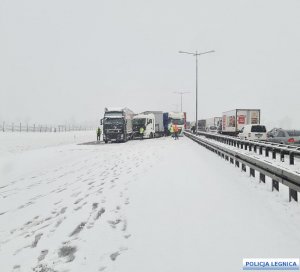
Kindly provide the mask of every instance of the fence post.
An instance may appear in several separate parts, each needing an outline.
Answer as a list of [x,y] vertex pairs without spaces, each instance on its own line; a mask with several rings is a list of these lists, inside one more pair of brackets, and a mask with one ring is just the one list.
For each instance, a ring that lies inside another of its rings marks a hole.
[[281,161],[284,162],[285,158],[285,154],[284,151],[281,151],[280,156]]
[[279,182],[273,179],[272,180],[272,190],[273,192],[275,188],[278,192],[279,190]]
[[294,165],[294,154],[292,151],[289,155],[289,161],[290,165]]
[[290,203],[293,198],[295,201],[298,201],[298,196],[297,191],[290,188],[289,189],[289,201]]
[[260,182],[266,183],[265,182],[265,175],[261,173],[260,174]]

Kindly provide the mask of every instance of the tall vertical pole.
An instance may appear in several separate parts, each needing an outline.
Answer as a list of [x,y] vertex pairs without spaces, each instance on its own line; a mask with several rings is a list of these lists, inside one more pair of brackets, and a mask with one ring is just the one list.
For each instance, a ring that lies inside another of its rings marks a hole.
[[196,134],[198,130],[198,55],[197,50],[195,55],[196,57],[196,127],[195,125],[196,129]]
[[182,111],[182,99],[183,93],[181,93],[181,113]]

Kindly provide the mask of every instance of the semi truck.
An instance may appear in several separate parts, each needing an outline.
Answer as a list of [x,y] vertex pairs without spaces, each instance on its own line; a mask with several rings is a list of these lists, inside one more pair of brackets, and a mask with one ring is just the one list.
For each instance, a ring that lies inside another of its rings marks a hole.
[[[154,114],[150,113],[146,114],[143,113],[139,114],[138,114],[133,117],[133,138],[151,138],[155,137],[155,118]],[[143,134],[141,136],[140,129],[143,128],[144,128]]]
[[168,112],[163,114],[163,118],[165,133],[169,135],[169,133],[171,125],[177,125],[179,130],[178,133],[179,136],[183,136],[183,133],[185,129],[186,125],[186,113],[184,112]]
[[103,125],[103,139],[105,143],[116,141],[114,142],[125,142],[132,138],[133,132],[132,125],[132,121],[134,114],[131,110],[125,107],[126,108],[105,108],[104,113],[104,118],[100,122],[101,125]]
[[245,125],[256,124],[260,124],[261,114],[260,109],[235,109],[229,111],[223,112],[222,117],[222,128],[221,133],[224,134],[229,135],[236,136]]
[[146,111],[142,113],[145,114],[153,114],[155,118],[155,133],[154,137],[160,137],[164,135],[164,127],[163,116],[163,112],[161,111]]

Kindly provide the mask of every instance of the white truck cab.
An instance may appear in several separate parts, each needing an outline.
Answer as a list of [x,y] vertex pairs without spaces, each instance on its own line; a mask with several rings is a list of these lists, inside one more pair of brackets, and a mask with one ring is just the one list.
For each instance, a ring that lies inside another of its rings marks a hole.
[[133,119],[133,137],[135,138],[139,138],[143,136],[140,133],[140,128],[143,127],[144,129],[143,137],[146,138],[154,138],[155,136],[155,118],[154,114],[151,113],[147,114],[139,114],[134,116]]

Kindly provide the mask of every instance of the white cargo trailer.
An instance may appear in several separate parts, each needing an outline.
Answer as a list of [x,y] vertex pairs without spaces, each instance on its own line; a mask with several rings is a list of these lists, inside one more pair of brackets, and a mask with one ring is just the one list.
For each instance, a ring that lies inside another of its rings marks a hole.
[[234,109],[234,110],[223,112],[222,117],[222,129],[221,133],[223,134],[232,135],[236,136],[239,132],[245,125],[254,124],[260,124],[260,120],[261,116],[260,109]]

